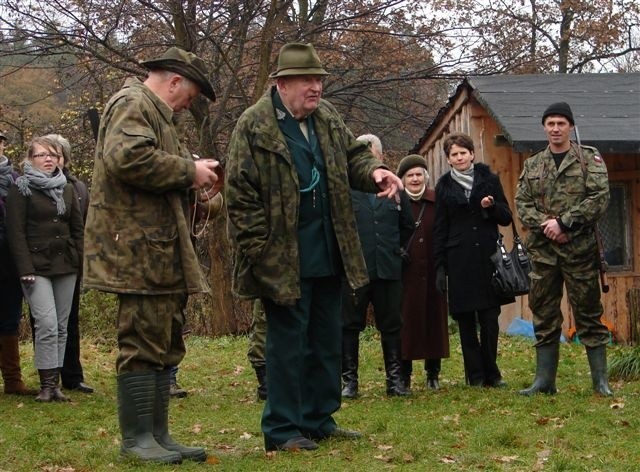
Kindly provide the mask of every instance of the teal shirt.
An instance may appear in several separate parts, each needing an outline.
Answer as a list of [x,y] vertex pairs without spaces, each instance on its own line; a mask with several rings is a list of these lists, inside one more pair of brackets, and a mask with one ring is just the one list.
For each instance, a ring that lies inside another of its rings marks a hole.
[[300,206],[297,230],[298,234],[300,273],[301,278],[330,276],[340,274],[341,268],[337,241],[331,218],[328,196],[327,171],[315,130],[313,114],[306,118],[309,140],[304,136],[298,122],[283,105],[277,91],[273,94],[273,99],[278,125],[284,136],[295,165],[301,189],[308,189],[312,184],[313,167],[318,171],[319,180],[313,189],[300,192]]

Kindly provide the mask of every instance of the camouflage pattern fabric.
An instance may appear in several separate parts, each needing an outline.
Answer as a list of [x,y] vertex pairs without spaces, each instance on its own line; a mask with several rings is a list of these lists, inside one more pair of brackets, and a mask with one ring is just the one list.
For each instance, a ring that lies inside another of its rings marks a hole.
[[206,291],[208,287],[199,265],[190,237],[188,222],[189,208],[188,204],[189,190],[195,176],[195,166],[189,153],[181,145],[173,121],[173,110],[137,79],[128,79],[123,88],[108,102],[101,120],[96,151],[90,203],[85,232],[84,287],[115,293],[148,294],[192,293]]
[[249,347],[247,357],[253,368],[264,366],[266,363],[265,351],[267,330],[266,315],[264,308],[260,300],[256,299],[253,304],[252,315],[253,316],[251,326],[249,337]]
[[[531,282],[529,305],[533,313],[534,329],[538,346],[559,341],[563,319],[560,305],[565,283],[580,339],[586,346],[595,347],[608,342],[608,330],[600,321],[603,309],[600,299],[597,246],[593,227],[606,209],[609,199],[609,189],[607,169],[597,149],[586,146],[582,147],[586,168],[586,176],[580,163],[576,144],[572,146],[557,170],[549,147],[527,159],[519,179],[515,201],[520,220],[529,231],[526,242],[532,261]],[[539,225],[550,216],[559,217],[564,225],[571,229],[567,232],[569,243],[558,244],[545,237]]]
[[[292,305],[301,296],[297,225],[300,202],[299,185],[296,168],[276,119],[271,95],[274,89],[268,91],[257,103],[245,111],[237,122],[230,141],[225,187],[229,218],[228,234],[235,253],[233,288],[235,295],[244,298],[267,297],[282,305]],[[369,283],[358,237],[349,191],[351,186],[359,190],[374,192],[378,190],[371,177],[373,170],[383,166],[373,157],[366,144],[356,141],[333,106],[323,99],[314,113],[316,131],[327,170],[331,216],[347,279],[354,289]]]

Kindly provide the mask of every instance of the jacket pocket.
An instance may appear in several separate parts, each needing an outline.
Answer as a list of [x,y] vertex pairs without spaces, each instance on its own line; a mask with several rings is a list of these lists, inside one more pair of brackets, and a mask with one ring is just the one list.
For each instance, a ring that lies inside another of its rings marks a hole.
[[142,227],[145,239],[146,253],[143,257],[144,261],[143,272],[145,280],[151,289],[156,287],[161,288],[172,288],[178,286],[183,280],[182,267],[181,263],[179,241],[177,233],[177,228],[174,226],[163,226],[159,227]]
[[32,260],[32,265],[36,271],[45,271],[49,270],[51,266],[50,247],[49,243],[44,243],[30,245],[30,248],[29,248]]

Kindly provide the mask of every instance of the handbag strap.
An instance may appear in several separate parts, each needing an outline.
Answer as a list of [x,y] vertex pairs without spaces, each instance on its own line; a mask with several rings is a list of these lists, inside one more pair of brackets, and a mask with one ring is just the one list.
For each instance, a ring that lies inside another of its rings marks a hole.
[[418,217],[419,218],[415,221],[415,225],[414,230],[411,235],[405,246],[407,249],[410,247],[416,233],[416,231],[420,225],[422,220],[423,214],[426,206],[426,202],[423,201],[422,204]]

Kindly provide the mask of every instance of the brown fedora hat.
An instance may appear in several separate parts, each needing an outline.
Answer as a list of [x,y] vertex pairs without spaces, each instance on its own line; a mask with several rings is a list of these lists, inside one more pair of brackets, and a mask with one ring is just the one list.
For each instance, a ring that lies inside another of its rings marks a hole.
[[323,68],[319,58],[314,48],[311,44],[297,43],[288,43],[281,47],[279,54],[277,70],[268,77],[275,78],[286,76],[301,75],[330,75]]
[[161,56],[157,58],[141,62],[141,65],[149,70],[167,70],[181,75],[191,80],[200,86],[202,94],[212,101],[215,101],[215,95],[212,84],[208,79],[208,71],[204,61],[192,53],[183,50],[177,47],[171,47]]

